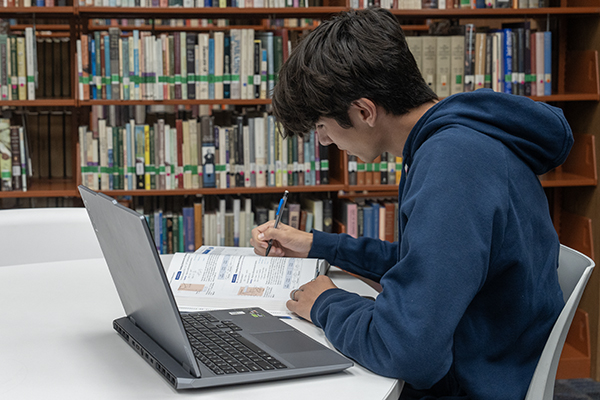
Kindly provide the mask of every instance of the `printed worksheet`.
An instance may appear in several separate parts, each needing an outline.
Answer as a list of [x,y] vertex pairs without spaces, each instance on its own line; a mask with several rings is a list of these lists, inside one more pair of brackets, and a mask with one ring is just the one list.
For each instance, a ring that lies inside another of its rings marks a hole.
[[238,248],[203,246],[194,253],[176,253],[169,266],[167,274],[172,290],[181,309],[195,310],[257,306],[273,312],[286,310],[285,304],[292,290],[313,279],[319,274],[324,262],[323,260],[311,259],[268,257],[259,256],[254,253],[252,248]]

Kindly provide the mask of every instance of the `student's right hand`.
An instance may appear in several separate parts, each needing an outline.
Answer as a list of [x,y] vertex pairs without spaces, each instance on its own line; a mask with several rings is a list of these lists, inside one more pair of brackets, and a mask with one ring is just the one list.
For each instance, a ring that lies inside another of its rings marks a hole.
[[250,242],[253,247],[256,254],[261,255],[265,255],[269,240],[273,238],[273,244],[268,256],[283,257],[293,257],[306,258],[312,246],[313,234],[296,229],[279,222],[277,229],[274,228],[274,221],[270,221],[253,229]]

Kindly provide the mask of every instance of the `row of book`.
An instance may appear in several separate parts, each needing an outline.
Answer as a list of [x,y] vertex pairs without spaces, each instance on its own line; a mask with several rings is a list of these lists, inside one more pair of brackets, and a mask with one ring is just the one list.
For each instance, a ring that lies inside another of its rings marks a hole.
[[346,233],[356,238],[363,237],[377,238],[391,242],[398,241],[398,201],[386,199],[380,200],[375,200],[357,199],[356,201],[350,200],[342,200],[337,206],[337,211],[336,218],[339,223],[339,229],[340,233]]
[[[203,245],[246,247],[250,246],[251,231],[255,227],[275,218],[277,203],[261,201],[248,197],[242,198],[220,197],[213,201],[204,200],[180,208],[177,212],[160,207],[152,207],[152,211],[146,211],[142,205],[135,209],[146,217],[158,251],[162,254],[170,254],[176,252],[191,252]],[[309,232],[313,229],[332,233],[332,199],[304,196],[290,202],[283,212],[281,222],[300,230]]]
[[[250,8],[318,7],[323,5],[321,0],[78,0],[78,6],[115,7],[180,7],[193,8],[216,7],[223,8],[227,7]],[[357,9],[373,6],[394,9],[420,9],[475,8],[537,8],[548,7],[548,0],[349,0],[349,7]],[[1,7],[29,7],[33,6],[40,7],[67,6],[67,0],[2,0]]]
[[[79,6],[112,7],[159,7],[163,8],[168,7],[201,8],[211,7],[224,8],[230,7],[239,8],[277,8],[292,7],[296,8],[305,7],[315,7],[322,6],[322,0],[78,0]],[[43,0],[35,0],[39,2]]]
[[40,7],[68,6],[67,0],[2,0],[1,7],[33,7],[31,6]]
[[32,27],[26,27],[24,36],[17,36],[0,34],[0,100],[34,100],[36,92],[37,53],[34,32]]
[[286,29],[279,35],[269,32],[262,32],[251,29],[232,29],[226,33],[222,31],[198,34],[186,32],[165,33],[158,35],[134,30],[130,36],[122,36],[120,29],[111,27],[108,32],[95,31],[93,35],[84,35],[76,41],[79,82],[78,89],[80,99],[137,100],[198,99],[265,99],[272,90],[275,83],[275,73],[287,57],[289,47]]
[[10,120],[2,118],[0,121],[0,191],[27,191],[28,183],[28,178],[31,174],[31,164],[27,142],[27,136],[23,126],[11,125]]
[[236,25],[262,25],[266,22],[269,29],[290,28],[301,28],[312,29],[320,24],[320,20],[309,18],[287,18],[283,19],[277,18],[273,18],[266,21],[248,20],[234,20],[223,18],[189,18],[183,19],[179,18],[161,19],[154,19],[150,20],[141,18],[131,19],[122,18],[120,19],[113,18],[111,19],[91,19],[91,26],[96,27],[108,27],[113,26],[125,31],[146,26],[148,27],[153,26],[156,28],[165,27],[231,27],[235,28]]
[[215,111],[212,116],[205,115],[197,119],[177,119],[173,127],[160,118],[155,124],[137,124],[132,120],[124,126],[110,126],[105,119],[98,120],[97,129],[81,126],[79,132],[81,178],[84,185],[96,190],[131,190],[138,189],[153,190],[246,187],[274,187],[329,184],[329,169],[328,148],[320,144],[314,131],[302,137],[283,138],[276,131],[275,117],[260,112],[236,115],[228,111]]
[[360,9],[373,6],[391,9],[469,9],[492,8],[517,8],[521,9],[530,8],[539,8],[548,7],[548,0],[349,0],[349,5],[351,8]]
[[349,185],[394,185],[399,184],[402,173],[402,157],[393,155],[386,152],[377,157],[373,162],[366,163],[356,156],[352,155],[348,155],[348,179]]
[[502,29],[485,32],[477,32],[473,24],[463,25],[464,35],[438,36],[408,36],[407,42],[425,80],[438,96],[445,97],[457,93],[471,91],[482,88],[489,88],[495,91],[512,94],[532,96],[547,96],[552,94],[552,32],[532,32],[529,22],[504,24]]

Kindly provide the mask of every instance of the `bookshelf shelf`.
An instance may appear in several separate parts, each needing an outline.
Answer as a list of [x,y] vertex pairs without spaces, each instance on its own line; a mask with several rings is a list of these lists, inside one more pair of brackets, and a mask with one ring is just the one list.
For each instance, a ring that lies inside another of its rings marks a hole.
[[5,106],[28,107],[76,107],[76,102],[74,99],[66,98],[63,99],[47,99],[25,100],[14,100],[0,101],[0,106]]
[[22,191],[0,191],[0,198],[25,198],[48,197],[75,197],[79,196],[74,179],[39,179],[35,178],[30,180],[28,190],[24,192]]
[[555,170],[550,172],[539,177],[543,187],[547,188],[556,187],[572,187],[593,186],[597,185],[597,179],[590,178],[575,174],[566,172],[559,170]]
[[169,196],[192,195],[231,195],[254,194],[263,194],[276,193],[281,194],[285,189],[292,193],[313,192],[337,192],[344,189],[344,185],[340,183],[334,183],[326,185],[304,186],[270,187],[236,187],[224,189],[214,188],[186,189],[162,190],[121,190],[101,191],[110,196]]
[[68,6],[63,6],[61,7],[57,6],[55,7],[6,7],[0,8],[0,14],[2,17],[11,16],[17,16],[21,17],[24,15],[41,15],[45,17],[72,17],[76,15],[76,7]]

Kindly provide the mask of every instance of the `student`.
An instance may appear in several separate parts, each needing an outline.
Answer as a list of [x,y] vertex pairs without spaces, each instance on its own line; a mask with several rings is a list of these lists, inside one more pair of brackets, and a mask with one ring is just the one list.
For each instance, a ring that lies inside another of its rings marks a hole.
[[346,12],[320,25],[300,43],[282,68],[273,96],[273,112],[287,135],[301,134],[315,128],[322,145],[333,144],[368,163],[385,151],[403,156],[404,167],[399,189],[399,242],[391,243],[369,238],[355,239],[345,234],[305,233],[281,224],[274,230],[272,221],[253,229],[252,243],[257,254],[264,254],[268,240],[274,239],[271,256],[320,257],[343,269],[379,282],[383,290],[374,302],[337,288],[328,277],[320,277],[291,293],[288,308],[323,329],[330,342],[343,353],[378,374],[406,381],[401,399],[523,399],[547,337],[564,304],[557,277],[559,241],[551,220],[547,200],[537,176],[558,166],[566,159],[573,142],[572,133],[560,109],[525,98],[483,89],[439,100],[422,78],[396,19],[382,8]]

